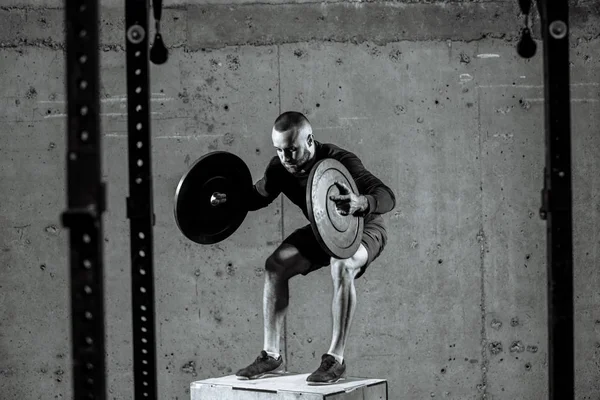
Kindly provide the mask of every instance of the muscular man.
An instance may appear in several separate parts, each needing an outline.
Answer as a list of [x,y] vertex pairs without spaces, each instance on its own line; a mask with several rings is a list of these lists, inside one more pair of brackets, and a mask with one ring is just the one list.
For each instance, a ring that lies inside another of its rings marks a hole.
[[[255,362],[235,373],[241,379],[252,379],[283,370],[283,359],[280,354],[279,344],[285,315],[289,300],[288,279],[300,274],[305,275],[325,266],[330,266],[334,289],[332,305],[333,329],[331,344],[328,352],[323,355],[319,368],[306,379],[309,384],[323,384],[337,382],[345,372],[344,350],[356,304],[356,295],[354,282],[381,253],[387,241],[387,235],[381,215],[390,211],[395,207],[395,197],[391,189],[366,170],[359,158],[354,154],[331,144],[321,143],[315,140],[309,121],[299,112],[285,112],[276,119],[272,132],[272,141],[277,153],[271,160],[263,176],[254,186],[249,209],[256,210],[268,206],[283,192],[308,217],[305,193],[308,177],[312,167],[319,159],[332,158],[341,162],[348,170],[355,181],[360,195],[342,194],[332,198],[341,214],[360,215],[364,217],[364,230],[360,246],[354,255],[347,259],[332,258],[321,248],[314,235],[310,224],[292,232],[266,261],[266,267],[263,302],[264,328],[264,348]],[[225,195],[218,194],[218,202],[226,201]]]

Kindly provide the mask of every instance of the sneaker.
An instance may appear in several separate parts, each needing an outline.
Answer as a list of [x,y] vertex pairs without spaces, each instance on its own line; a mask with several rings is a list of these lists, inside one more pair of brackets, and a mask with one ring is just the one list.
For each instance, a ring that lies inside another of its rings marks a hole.
[[263,349],[260,354],[252,364],[236,372],[236,376],[241,379],[256,379],[268,374],[272,374],[284,372],[283,365],[283,359],[281,355],[276,359],[268,355]]
[[322,357],[321,365],[315,372],[308,376],[306,380],[309,385],[329,384],[337,382],[344,377],[346,369],[345,359],[341,365],[332,355],[324,354]]

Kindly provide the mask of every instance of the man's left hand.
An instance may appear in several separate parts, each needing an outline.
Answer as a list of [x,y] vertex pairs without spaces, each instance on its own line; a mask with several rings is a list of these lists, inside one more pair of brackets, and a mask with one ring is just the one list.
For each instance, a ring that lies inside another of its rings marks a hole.
[[336,203],[336,207],[339,213],[344,216],[353,215],[358,212],[364,212],[368,207],[368,200],[363,196],[354,194],[351,190],[344,182],[334,182],[339,191],[339,195],[332,195],[328,198]]

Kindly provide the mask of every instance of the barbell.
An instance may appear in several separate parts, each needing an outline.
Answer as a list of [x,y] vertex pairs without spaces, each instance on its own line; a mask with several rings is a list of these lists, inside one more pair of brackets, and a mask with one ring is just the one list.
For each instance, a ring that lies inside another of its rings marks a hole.
[[[247,201],[253,193],[253,184],[251,172],[245,162],[235,154],[223,151],[215,151],[202,156],[194,162],[180,180],[176,189],[174,205],[174,215],[178,227],[185,237],[196,243],[205,245],[214,244],[226,239],[240,227],[248,214]],[[306,194],[307,213],[314,235],[324,251],[332,257],[343,259],[353,256],[360,245],[364,225],[363,216],[341,215],[334,202],[329,197],[340,194],[337,183],[350,189],[353,193],[358,194],[356,183],[344,165],[335,159],[327,158],[315,163],[311,170],[307,181]],[[218,202],[217,193],[226,194],[226,202]]]

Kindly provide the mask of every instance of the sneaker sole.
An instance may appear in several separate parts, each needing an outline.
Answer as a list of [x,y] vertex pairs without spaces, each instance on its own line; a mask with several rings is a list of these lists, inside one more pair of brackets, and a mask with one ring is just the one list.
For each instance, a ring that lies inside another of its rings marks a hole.
[[282,363],[282,365],[271,371],[269,371],[249,377],[237,376],[238,380],[253,380],[262,378],[269,375],[278,375],[286,371],[285,370]]
[[337,383],[346,379],[345,375],[343,375],[338,378],[334,380],[323,382],[319,382],[307,381],[307,384],[310,386],[318,386],[329,385]]

